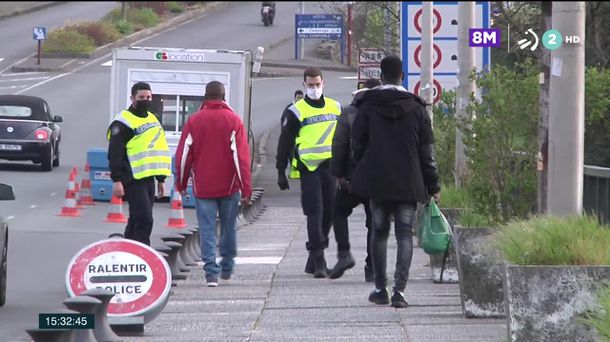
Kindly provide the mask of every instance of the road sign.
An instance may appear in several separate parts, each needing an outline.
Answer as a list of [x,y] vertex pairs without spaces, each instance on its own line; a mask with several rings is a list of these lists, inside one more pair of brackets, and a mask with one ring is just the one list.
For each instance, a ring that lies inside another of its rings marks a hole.
[[372,48],[362,48],[359,50],[358,71],[358,80],[375,79],[380,79],[381,74],[380,65],[381,60],[385,57],[385,53],[383,50]]
[[108,315],[117,317],[138,316],[144,316],[145,323],[163,309],[167,301],[171,287],[171,273],[168,263],[156,251],[148,246],[136,241],[124,239],[108,239],[93,243],[83,248],[73,257],[68,266],[66,274],[66,285],[70,296],[76,296],[87,290],[95,288],[104,288],[116,293],[108,306]]
[[[434,87],[433,90],[433,99],[434,103],[439,102],[442,91],[442,87],[438,80],[433,80]],[[421,86],[421,82],[419,81],[418,80],[413,89],[413,93],[417,95],[420,95],[422,89]]]
[[34,27],[33,30],[33,39],[36,40],[45,40],[46,38],[46,27]]
[[[435,102],[440,99],[440,93],[436,93],[440,90],[453,90],[457,84],[458,58],[457,34],[458,26],[458,2],[433,2],[433,77],[435,82]],[[401,2],[401,55],[403,62],[403,70],[405,77],[402,85],[413,92],[421,77],[420,73],[421,55],[421,2],[406,2]],[[477,1],[475,7],[475,28],[488,29],[490,24],[489,16],[489,1]],[[486,66],[490,64],[490,47],[476,47],[474,52],[475,56],[475,66],[479,72]]]
[[334,14],[296,14],[295,18],[296,38],[314,38],[336,40],[342,39],[343,29],[343,16]]

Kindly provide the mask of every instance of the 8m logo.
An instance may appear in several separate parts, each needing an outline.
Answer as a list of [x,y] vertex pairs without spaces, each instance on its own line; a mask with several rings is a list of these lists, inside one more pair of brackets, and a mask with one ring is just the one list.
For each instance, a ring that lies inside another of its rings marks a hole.
[[501,33],[500,29],[469,28],[469,47],[501,47]]

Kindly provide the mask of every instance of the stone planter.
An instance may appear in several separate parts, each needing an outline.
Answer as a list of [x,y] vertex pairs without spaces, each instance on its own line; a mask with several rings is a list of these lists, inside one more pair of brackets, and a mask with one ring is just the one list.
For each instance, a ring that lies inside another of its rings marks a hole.
[[[430,263],[432,275],[432,279],[434,283],[459,283],[459,277],[457,267],[457,260],[454,241],[452,241],[449,252],[441,279],[441,273],[444,256],[444,254],[430,255]],[[439,208],[452,227],[456,226],[460,214],[465,210],[462,208]]]
[[596,306],[595,295],[598,286],[603,285],[604,281],[610,280],[610,266],[528,266],[506,265],[504,284],[509,337],[511,341],[569,341],[573,342],[596,341],[596,334],[593,330],[578,322],[577,317],[590,310]]
[[505,316],[503,281],[503,261],[500,253],[490,245],[490,235],[495,232],[495,228],[464,228],[459,226],[454,226],[454,238],[456,249],[462,309],[467,318],[499,318]]

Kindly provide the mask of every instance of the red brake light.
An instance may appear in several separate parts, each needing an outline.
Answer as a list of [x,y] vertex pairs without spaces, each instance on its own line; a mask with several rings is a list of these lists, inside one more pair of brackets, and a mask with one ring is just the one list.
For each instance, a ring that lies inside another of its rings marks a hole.
[[48,132],[45,130],[40,129],[40,130],[35,131],[35,135],[36,139],[41,140],[47,140],[48,138]]

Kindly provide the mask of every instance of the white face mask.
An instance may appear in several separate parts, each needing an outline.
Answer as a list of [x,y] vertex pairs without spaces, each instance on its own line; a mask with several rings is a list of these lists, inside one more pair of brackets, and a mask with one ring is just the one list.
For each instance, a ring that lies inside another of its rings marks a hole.
[[323,93],[323,87],[318,87],[320,88],[306,88],[306,92],[308,97],[314,100],[319,100],[321,97]]

